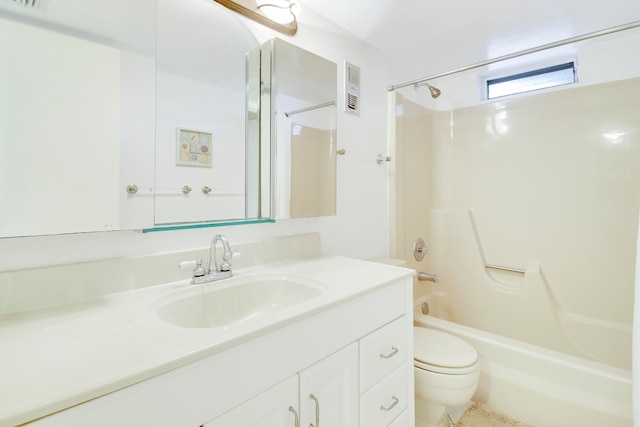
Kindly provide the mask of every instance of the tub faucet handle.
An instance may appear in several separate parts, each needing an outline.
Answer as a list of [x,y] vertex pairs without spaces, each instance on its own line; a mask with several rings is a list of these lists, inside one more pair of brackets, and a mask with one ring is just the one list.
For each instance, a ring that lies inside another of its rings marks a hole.
[[427,246],[426,245],[425,241],[421,238],[417,238],[415,242],[414,241],[413,249],[414,257],[416,261],[421,261],[423,260],[425,255],[429,252],[429,247]]

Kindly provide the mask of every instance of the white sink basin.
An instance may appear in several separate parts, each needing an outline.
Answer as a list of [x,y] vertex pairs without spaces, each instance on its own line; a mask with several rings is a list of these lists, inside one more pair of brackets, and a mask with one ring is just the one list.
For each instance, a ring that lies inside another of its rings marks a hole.
[[163,320],[174,325],[189,328],[207,328],[224,327],[236,323],[260,319],[320,296],[326,291],[326,287],[321,283],[310,279],[287,275],[269,274],[232,278],[195,286],[185,291],[164,298],[157,303],[157,315]]

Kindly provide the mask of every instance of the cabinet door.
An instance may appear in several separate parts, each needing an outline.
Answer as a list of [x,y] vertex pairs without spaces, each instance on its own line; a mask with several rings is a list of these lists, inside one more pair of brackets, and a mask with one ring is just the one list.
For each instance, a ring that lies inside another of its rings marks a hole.
[[300,406],[301,426],[322,427],[352,427],[358,425],[359,410],[358,367],[358,343],[354,343],[300,372]]
[[226,413],[205,424],[204,427],[298,427],[298,377],[294,376],[286,380],[238,406]]

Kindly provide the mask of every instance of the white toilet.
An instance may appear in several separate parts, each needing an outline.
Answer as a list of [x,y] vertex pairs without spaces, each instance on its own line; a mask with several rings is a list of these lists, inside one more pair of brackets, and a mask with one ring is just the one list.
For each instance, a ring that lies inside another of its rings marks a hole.
[[444,427],[448,426],[446,414],[449,408],[465,404],[471,399],[477,388],[479,377],[479,360],[477,351],[468,343],[461,339],[445,332],[414,326],[414,353],[415,397],[416,427]]

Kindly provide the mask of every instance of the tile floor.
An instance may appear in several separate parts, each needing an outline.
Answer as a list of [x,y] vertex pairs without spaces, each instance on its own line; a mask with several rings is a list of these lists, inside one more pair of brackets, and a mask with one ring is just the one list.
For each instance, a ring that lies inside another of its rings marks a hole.
[[470,401],[465,404],[451,409],[448,414],[449,423],[449,427],[455,427],[456,423],[460,420],[466,410],[475,402]]

